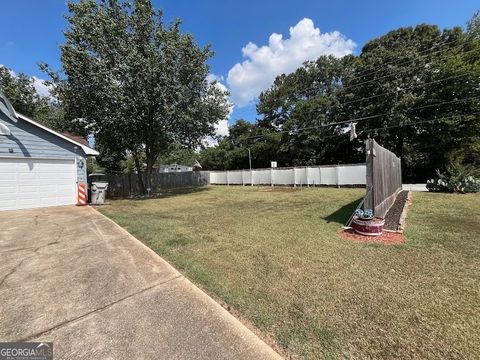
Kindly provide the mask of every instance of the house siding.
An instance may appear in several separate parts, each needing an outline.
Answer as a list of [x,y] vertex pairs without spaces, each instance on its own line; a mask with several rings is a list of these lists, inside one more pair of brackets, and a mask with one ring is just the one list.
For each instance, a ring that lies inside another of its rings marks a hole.
[[74,144],[26,121],[20,118],[15,123],[0,111],[0,122],[6,125],[11,132],[11,136],[0,136],[0,161],[8,161],[9,158],[18,158],[33,159],[29,163],[33,164],[37,161],[43,161],[38,159],[65,159],[72,160],[76,168],[76,184],[86,184],[87,180],[86,160],[86,155],[84,151],[81,147]]
[[[5,114],[0,112],[0,122],[7,125],[11,132],[11,136],[0,136],[0,157],[8,157],[17,158],[21,157],[30,158],[50,158],[73,159],[80,157],[85,158],[86,156],[82,148],[67,141],[27,122],[21,119],[16,122],[11,121]],[[9,149],[14,149],[11,153]]]

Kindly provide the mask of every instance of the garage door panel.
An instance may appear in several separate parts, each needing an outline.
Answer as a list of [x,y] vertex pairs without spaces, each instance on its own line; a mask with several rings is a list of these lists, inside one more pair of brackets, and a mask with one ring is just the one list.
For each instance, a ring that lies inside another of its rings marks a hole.
[[[17,198],[16,189],[17,188],[11,188],[10,190],[6,189],[0,189],[0,202],[7,201],[15,200]],[[3,191],[4,190],[6,191]]]
[[62,205],[62,202],[58,201],[57,199],[45,198],[41,198],[40,200],[40,204],[44,207],[51,206]]
[[11,176],[7,181],[7,179],[3,180],[0,180],[0,188],[5,187],[16,187],[18,183],[15,177]]
[[17,198],[16,203],[19,209],[20,208],[32,208],[37,207],[38,199],[30,199],[32,198],[27,199]]
[[9,210],[13,209],[16,205],[16,200],[1,200],[0,203],[0,210]]
[[15,195],[17,199],[22,200],[29,200],[34,201],[40,198],[41,197],[38,191],[30,192],[25,192],[23,191],[16,194]]
[[75,203],[75,164],[73,160],[63,160],[53,159],[49,160],[35,159],[8,159],[4,158],[0,160],[0,210],[8,210],[30,208],[60,205],[69,205]]
[[16,178],[16,174],[12,174],[12,170],[10,170],[7,172],[0,173],[0,182],[6,180],[11,180]]
[[60,205],[71,204],[71,199],[68,197],[58,197],[55,204],[51,204],[54,205]]
[[57,189],[58,192],[64,193],[68,193],[71,188],[71,185],[57,185],[56,189]]
[[31,182],[31,181],[36,179],[37,178],[37,174],[33,173],[17,173],[16,175],[16,179],[21,182]]
[[56,190],[56,185],[39,185],[38,187],[38,191],[42,193],[48,193],[52,192]]
[[6,174],[10,175],[12,172],[13,165],[12,168],[7,166],[0,166],[0,177],[2,174]]
[[39,191],[39,187],[35,185],[31,185],[27,184],[28,185],[20,185],[22,189],[22,193],[25,194],[38,193]]
[[26,179],[22,179],[24,180],[17,180],[16,183],[17,186],[22,188],[22,190],[27,187],[29,188],[32,186],[39,186],[37,185],[36,184],[36,179],[32,179],[28,180]]
[[[39,173],[38,175],[38,179],[48,180],[55,181],[53,180],[71,179],[71,175],[67,173],[57,172],[55,173]],[[62,170],[55,170],[58,171],[64,171]]]
[[30,173],[35,167],[33,163],[29,162],[26,162],[22,163],[17,163],[12,166],[12,170],[14,168],[17,173]]

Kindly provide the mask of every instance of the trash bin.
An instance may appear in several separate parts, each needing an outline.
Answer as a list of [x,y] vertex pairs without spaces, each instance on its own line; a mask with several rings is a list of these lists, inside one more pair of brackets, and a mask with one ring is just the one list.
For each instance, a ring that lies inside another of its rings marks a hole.
[[94,173],[89,176],[90,203],[95,204],[105,204],[106,192],[108,188],[108,184],[105,174]]

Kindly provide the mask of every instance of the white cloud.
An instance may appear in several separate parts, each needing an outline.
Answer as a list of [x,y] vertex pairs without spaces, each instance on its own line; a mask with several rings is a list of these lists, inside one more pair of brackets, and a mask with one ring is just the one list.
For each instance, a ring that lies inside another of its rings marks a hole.
[[223,84],[224,80],[223,76],[219,76],[212,73],[209,73],[207,77],[207,81],[212,82],[214,82],[215,80],[216,84],[217,88],[218,88],[223,91],[228,91],[227,87]]
[[300,67],[304,61],[317,59],[320,55],[331,55],[340,57],[351,54],[356,45],[352,40],[348,39],[338,31],[321,33],[319,28],[315,28],[313,20],[305,18],[289,29],[290,37],[285,40],[281,34],[272,33],[269,38],[268,44],[260,47],[250,41],[242,50],[243,55],[246,60],[233,66],[229,71],[227,81],[231,94],[231,98],[238,107],[249,105],[259,95],[261,91],[267,89],[273,82],[275,77],[283,73],[290,73]]
[[33,84],[38,95],[45,97],[47,97],[51,96],[50,91],[51,86],[45,84],[45,80],[37,78],[37,77],[34,76],[32,77],[34,82]]
[[228,119],[224,120],[220,120],[216,125],[215,123],[215,134],[218,136],[228,136],[229,132],[228,123]]

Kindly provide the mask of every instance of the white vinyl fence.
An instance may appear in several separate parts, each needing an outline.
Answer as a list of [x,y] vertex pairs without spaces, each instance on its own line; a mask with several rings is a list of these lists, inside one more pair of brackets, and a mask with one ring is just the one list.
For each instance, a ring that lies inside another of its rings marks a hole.
[[343,165],[279,168],[243,170],[223,171],[210,171],[210,184],[237,185],[291,185],[295,186],[299,185],[312,186],[326,185],[335,186],[358,186],[366,184],[366,164],[353,164],[351,165]]

